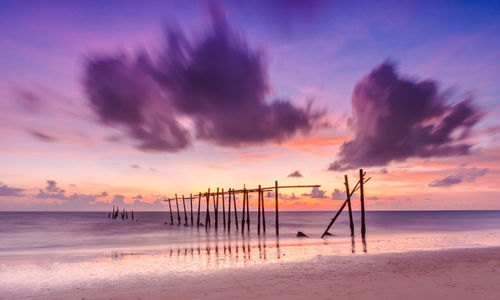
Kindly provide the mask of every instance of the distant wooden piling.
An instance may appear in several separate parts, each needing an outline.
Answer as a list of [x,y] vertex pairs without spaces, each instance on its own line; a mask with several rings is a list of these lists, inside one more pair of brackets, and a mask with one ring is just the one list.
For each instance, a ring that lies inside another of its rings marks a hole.
[[258,218],[257,229],[258,235],[260,235],[261,227],[261,185],[259,185],[258,188]]
[[244,188],[243,193],[243,200],[242,217],[242,222],[241,226],[242,230],[242,234],[244,232],[245,222],[246,201],[246,188]]
[[237,227],[239,226],[238,221],[237,209],[236,202],[236,194],[234,188],[233,190],[233,202],[234,212],[235,222],[236,230],[238,231],[239,228]]
[[279,236],[279,221],[278,204],[278,181],[275,181],[275,222],[276,236]]
[[182,224],[181,223],[180,213],[179,209],[178,200],[177,194],[175,194],[176,205],[177,209],[178,225]]
[[359,172],[360,180],[359,178],[360,186],[360,191],[361,211],[361,233],[363,240],[365,237],[366,232],[365,221],[365,216],[364,197],[364,174],[363,169],[360,169]]
[[215,228],[218,229],[218,210],[219,192],[219,188],[217,188],[217,193],[213,195],[213,199],[215,219]]
[[132,209],[131,214],[131,219],[134,220],[134,213]]
[[222,198],[222,204],[223,220],[223,227],[225,231],[226,228],[226,220],[225,207],[224,190],[223,188],[221,192]]
[[193,226],[193,196],[194,195],[190,194],[190,212],[191,222],[191,226]]
[[207,226],[210,226],[210,215],[209,211],[210,193],[210,187],[206,195],[206,213],[205,228],[207,228]]
[[228,232],[230,231],[231,219],[231,187],[228,191],[228,211],[227,226]]
[[185,198],[183,194],[182,197],[183,206],[184,210],[185,222],[184,226],[188,226],[188,221],[186,207],[185,202]]
[[246,218],[247,225],[247,232],[251,231],[250,230],[250,222],[249,205],[249,192],[247,189],[246,193],[247,199],[246,203],[247,207],[246,205],[247,219]]
[[174,224],[172,211],[171,204],[171,199],[168,199],[169,207],[170,214],[170,218],[171,222],[169,223],[172,225]]
[[202,196],[201,192],[199,192],[198,203],[197,220],[197,227],[199,227],[200,223],[200,212],[201,206]]
[[265,191],[261,190],[261,202],[262,218],[263,232],[265,235],[266,231],[266,227],[265,214],[264,196],[264,192]]
[[349,216],[350,226],[351,236],[354,236],[354,225],[352,213],[351,200],[348,180],[348,176],[346,175],[343,177],[345,178],[345,182],[346,194],[348,205]]

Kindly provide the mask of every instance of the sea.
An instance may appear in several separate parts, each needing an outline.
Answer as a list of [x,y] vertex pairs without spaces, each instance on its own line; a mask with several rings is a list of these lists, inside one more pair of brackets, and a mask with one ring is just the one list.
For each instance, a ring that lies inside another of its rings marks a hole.
[[[230,223],[228,215],[219,214],[217,229],[215,225],[215,215],[211,214],[209,227],[205,225],[206,215],[201,213],[199,227],[197,212],[189,212],[172,215],[173,225],[169,212],[146,212],[136,211],[133,220],[130,211],[127,218],[109,218],[109,212],[0,212],[0,289],[41,289],[77,283],[90,277],[96,280],[118,280],[124,277],[158,274],[180,275],[216,272],[221,270],[302,261],[325,255],[360,256],[399,252],[428,251],[500,246],[500,211],[366,211],[366,239],[361,238],[361,218],[359,210],[353,212],[354,236],[351,236],[348,213],[344,211],[330,229],[328,237],[320,238],[336,212],[325,211],[280,211],[279,216],[279,236],[276,235],[276,220],[274,211],[265,211],[265,232],[263,219],[259,235],[257,212],[251,211],[249,229],[246,221],[242,232],[242,214],[238,212],[238,229],[235,220],[236,216],[232,213]],[[299,231],[308,237],[296,237]]]

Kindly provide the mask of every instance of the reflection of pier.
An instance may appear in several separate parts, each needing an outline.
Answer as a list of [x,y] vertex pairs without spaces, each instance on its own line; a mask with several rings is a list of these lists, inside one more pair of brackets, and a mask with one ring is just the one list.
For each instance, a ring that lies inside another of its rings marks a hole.
[[[275,221],[276,235],[279,235],[279,189],[294,188],[319,188],[321,185],[305,185],[279,186],[276,180],[274,187],[263,187],[260,185],[256,188],[230,189],[226,192],[222,189],[217,188],[216,192],[208,190],[207,192],[196,195],[191,194],[187,199],[183,194],[181,197],[184,210],[184,226],[194,226],[193,209],[193,201],[198,198],[196,227],[204,226],[204,228],[211,228],[213,219],[214,223],[214,228],[218,230],[219,222],[219,201],[221,198],[222,210],[222,222],[224,230],[231,231],[231,209],[234,213],[234,226],[236,230],[241,230],[242,234],[245,230],[245,224],[249,233],[250,228],[250,215],[249,210],[250,194],[257,193],[257,204],[258,210],[257,219],[257,229],[259,236],[261,232],[261,226],[264,233],[266,232],[266,228],[264,198],[264,192],[274,193],[275,201]],[[179,198],[176,193],[174,198],[170,198],[164,199],[169,202],[170,224],[174,224],[171,201],[175,200],[177,211],[177,225],[181,225],[181,213],[179,209]],[[237,201],[237,194],[242,195],[241,224],[239,228]],[[206,211],[204,224],[200,222],[200,211],[202,206],[202,202],[205,202]],[[190,223],[188,220],[185,201],[189,199],[191,209],[190,216]],[[213,213],[213,217],[211,216],[210,205],[212,199]]]

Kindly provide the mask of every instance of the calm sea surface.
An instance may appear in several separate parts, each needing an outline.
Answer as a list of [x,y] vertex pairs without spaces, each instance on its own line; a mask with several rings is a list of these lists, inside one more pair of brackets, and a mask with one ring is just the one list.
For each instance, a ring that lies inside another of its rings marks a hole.
[[[170,215],[164,212],[135,212],[135,219],[108,219],[108,212],[0,212],[0,257],[27,255],[43,255],[127,250],[149,251],[177,249],[206,249],[211,247],[239,245],[243,242],[247,245],[253,246],[264,241],[282,246],[302,244],[327,244],[335,249],[335,245],[351,244],[348,215],[345,211],[330,230],[333,235],[324,240],[319,238],[334,214],[330,212],[280,212],[280,235],[277,241],[275,234],[275,219],[273,212],[266,212],[266,234],[257,235],[257,212],[251,212],[250,232],[241,233],[241,212],[238,216],[240,230],[236,231],[234,213],[231,217],[231,230],[224,229],[222,213],[220,214],[218,230],[214,229],[215,217],[211,216],[211,228],[196,227],[197,215],[193,215],[194,226],[184,226],[185,216],[181,213],[181,226],[178,225],[177,213],[173,215],[175,224],[170,226]],[[500,244],[498,232],[500,228],[500,211],[370,211],[366,213],[367,235],[368,251],[372,253],[399,251],[425,250],[496,245]],[[360,212],[354,212],[354,218],[356,238],[360,237]],[[297,231],[302,231],[311,238],[296,238]],[[189,211],[187,215],[189,225],[192,224]],[[202,213],[200,219],[203,224],[206,216]],[[416,238],[420,241],[412,243]]]

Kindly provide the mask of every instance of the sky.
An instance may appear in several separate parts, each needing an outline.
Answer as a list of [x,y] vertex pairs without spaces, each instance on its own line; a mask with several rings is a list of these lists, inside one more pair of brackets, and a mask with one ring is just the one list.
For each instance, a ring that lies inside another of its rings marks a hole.
[[[276,179],[280,185],[322,185],[314,189],[281,189],[280,205],[283,210],[337,210],[345,198],[344,173],[352,186],[358,181],[360,167],[371,177],[365,188],[367,210],[427,210],[500,209],[500,51],[500,2],[494,1],[1,1],[0,12],[0,210],[110,210],[113,205],[138,210],[165,210],[164,198],[198,193],[209,189],[273,186]],[[273,208],[272,194],[266,196],[265,205]],[[360,208],[357,197],[353,209]]]

